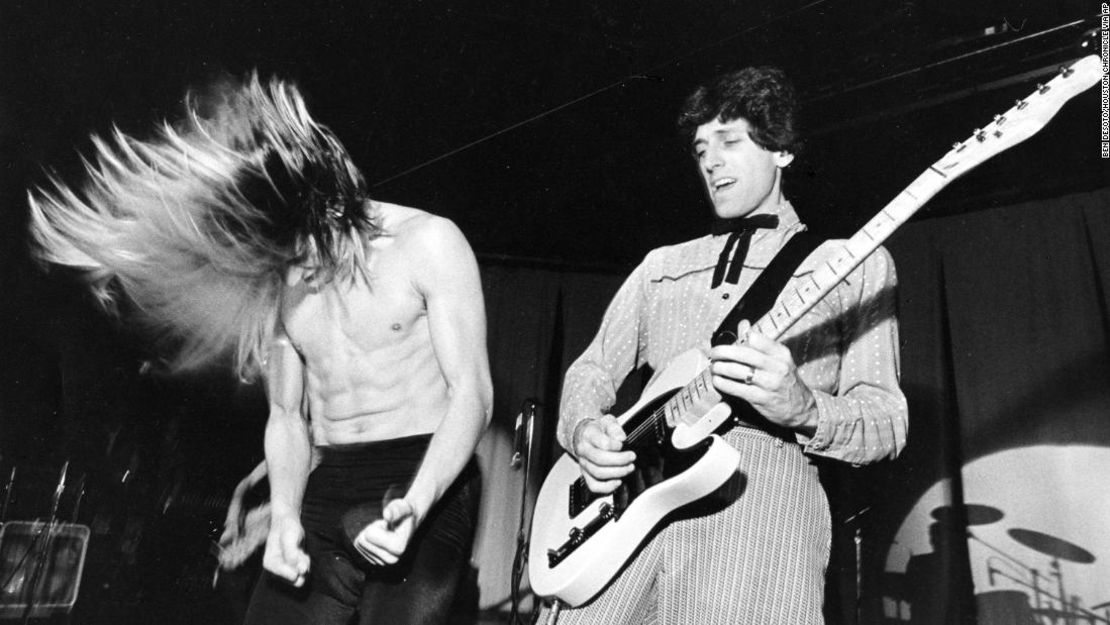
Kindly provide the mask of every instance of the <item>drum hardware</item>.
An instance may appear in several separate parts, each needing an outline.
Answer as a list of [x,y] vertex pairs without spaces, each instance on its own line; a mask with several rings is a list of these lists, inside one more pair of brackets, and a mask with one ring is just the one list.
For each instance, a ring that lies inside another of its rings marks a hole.
[[[1025,572],[1032,572],[1034,578],[1038,575],[1037,570],[1024,562],[983,539],[969,529],[966,533],[969,540],[973,540],[999,555],[1007,561],[1013,566]],[[1002,574],[1001,570],[995,569],[993,574],[998,575]],[[992,567],[988,558],[988,576]],[[1022,584],[1028,586],[1028,583],[1022,581]]]
[[[1104,623],[1110,625],[1110,609],[1105,617],[1097,615],[1093,610],[1110,607],[1109,601],[1090,609],[1083,609],[1077,596],[1067,596],[1061,560],[1087,564],[1095,562],[1095,556],[1085,549],[1068,541],[1028,529],[1012,528],[1006,533],[1021,545],[1051,558],[1047,574],[1007,553],[982,539],[969,530],[967,536],[1003,557],[990,556],[986,561],[989,584],[993,587],[999,577],[1031,591],[1033,605],[1031,611],[1034,616],[1042,616],[1049,619],[1064,619],[1063,623],[1076,623],[1077,619],[1092,623]],[[1045,587],[1050,578],[1055,578],[1057,588],[1053,591]],[[999,566],[1004,562],[1010,566],[1004,568]],[[1013,567],[1017,572],[1006,570]]]
[[[1055,600],[1062,608],[1057,611],[1068,613],[1072,616],[1078,616],[1077,601],[1073,604],[1068,598],[1065,588],[1064,577],[1060,562],[1062,560],[1070,561],[1082,564],[1088,564],[1095,561],[1095,556],[1085,549],[1067,541],[1047,534],[1027,529],[1013,528],[1007,531],[1008,535],[1020,544],[1050,557],[1050,575],[1056,578],[1058,595],[1054,596],[1047,590],[1043,592],[1051,601]],[[1041,608],[1038,592],[1036,610],[1053,610],[1052,605]]]
[[86,475],[83,473],[77,484],[77,492],[71,514],[71,522],[77,523],[79,518],[81,504],[86,493]]
[[16,468],[14,465],[10,471],[9,478],[6,485],[4,498],[2,508],[0,508],[0,524],[3,524],[7,519],[7,514],[9,507],[12,492],[14,485],[16,474]]
[[1104,601],[1093,606],[1089,609],[1092,613],[1097,610],[1103,610],[1104,614],[1102,620],[1106,623],[1110,624],[1110,601]]
[[[67,460],[63,465],[52,497],[49,517],[45,520],[5,522],[0,528],[0,618],[21,618],[24,624],[34,618],[69,612],[75,604],[90,533],[88,526],[59,522],[58,515],[61,498],[65,491],[69,465]],[[15,468],[10,472],[4,503],[6,513],[15,475]]]

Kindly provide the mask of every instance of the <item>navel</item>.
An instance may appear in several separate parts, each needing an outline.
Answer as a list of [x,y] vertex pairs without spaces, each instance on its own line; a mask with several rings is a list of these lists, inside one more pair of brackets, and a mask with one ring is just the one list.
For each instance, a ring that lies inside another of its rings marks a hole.
[[394,323],[393,325],[392,323],[391,329],[396,332],[401,331],[402,327],[402,324],[398,323]]

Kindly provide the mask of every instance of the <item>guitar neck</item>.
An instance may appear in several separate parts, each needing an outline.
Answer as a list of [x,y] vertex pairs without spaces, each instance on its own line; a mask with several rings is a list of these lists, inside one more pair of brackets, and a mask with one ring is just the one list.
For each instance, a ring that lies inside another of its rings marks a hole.
[[934,164],[916,179],[810,274],[804,281],[792,290],[785,292],[774,308],[752,325],[753,329],[759,333],[777,340],[857,267],[902,225],[908,221],[931,198],[955,177],[946,174]]

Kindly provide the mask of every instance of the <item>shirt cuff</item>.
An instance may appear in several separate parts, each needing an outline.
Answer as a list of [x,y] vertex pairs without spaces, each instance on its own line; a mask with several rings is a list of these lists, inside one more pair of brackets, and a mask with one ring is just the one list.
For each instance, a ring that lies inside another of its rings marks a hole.
[[835,429],[834,423],[835,415],[834,397],[829,393],[814,389],[810,389],[815,401],[818,418],[815,433],[811,436],[799,432],[795,434],[796,439],[806,452],[822,452],[827,450],[833,442]]

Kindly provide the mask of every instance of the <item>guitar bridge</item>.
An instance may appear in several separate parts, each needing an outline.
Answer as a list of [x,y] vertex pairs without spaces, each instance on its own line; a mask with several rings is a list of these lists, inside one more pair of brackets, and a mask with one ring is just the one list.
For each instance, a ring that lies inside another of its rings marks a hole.
[[571,554],[582,544],[599,530],[608,522],[616,516],[616,512],[612,505],[606,503],[600,507],[599,514],[582,528],[575,527],[570,530],[568,539],[557,549],[549,549],[547,553],[549,568],[553,568]]

